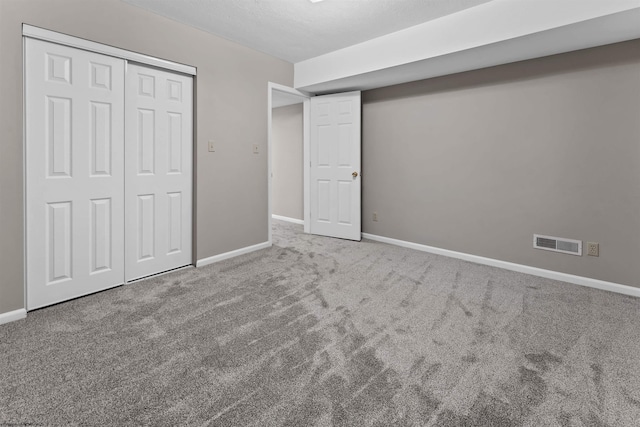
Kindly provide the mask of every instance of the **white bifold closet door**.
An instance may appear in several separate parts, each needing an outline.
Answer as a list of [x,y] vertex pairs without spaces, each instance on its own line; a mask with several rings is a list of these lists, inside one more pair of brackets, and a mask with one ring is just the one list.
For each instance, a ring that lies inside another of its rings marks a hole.
[[34,309],[122,284],[124,280],[124,259],[122,255],[124,244],[124,80],[125,60],[118,59],[37,40],[26,39],[26,191],[27,309]]
[[191,264],[192,206],[192,77],[128,63],[125,97],[126,108],[125,185],[125,238],[126,280],[130,281],[163,271]]
[[26,262],[27,308],[30,310],[113,287],[135,279],[192,264],[192,77],[128,63],[124,60],[26,37],[25,133],[26,145]]

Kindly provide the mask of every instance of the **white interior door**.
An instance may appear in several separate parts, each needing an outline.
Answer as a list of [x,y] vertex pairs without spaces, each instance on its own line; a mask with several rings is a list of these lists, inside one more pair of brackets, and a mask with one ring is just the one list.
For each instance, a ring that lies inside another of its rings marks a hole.
[[192,77],[139,65],[129,64],[127,69],[125,111],[126,122],[125,165],[125,209],[125,278],[129,281],[182,266],[192,264],[192,121]]
[[361,155],[361,95],[359,91],[339,94],[311,97],[310,118],[310,231],[314,234],[361,241],[361,179],[360,175]]
[[124,139],[124,60],[31,39],[26,39],[26,195],[27,309],[34,309],[122,284],[124,277],[123,235]]

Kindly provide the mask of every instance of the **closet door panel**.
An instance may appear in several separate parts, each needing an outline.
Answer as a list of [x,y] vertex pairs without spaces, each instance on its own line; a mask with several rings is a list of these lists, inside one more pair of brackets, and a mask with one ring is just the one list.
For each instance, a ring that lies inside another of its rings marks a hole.
[[26,38],[26,81],[26,195],[27,309],[34,309],[122,284],[124,279],[124,110],[125,64],[124,60],[37,40]]
[[125,203],[126,207],[125,230],[125,276],[128,281],[191,264],[192,210],[192,149],[193,145],[192,120],[192,77],[129,63],[126,78],[126,118]]

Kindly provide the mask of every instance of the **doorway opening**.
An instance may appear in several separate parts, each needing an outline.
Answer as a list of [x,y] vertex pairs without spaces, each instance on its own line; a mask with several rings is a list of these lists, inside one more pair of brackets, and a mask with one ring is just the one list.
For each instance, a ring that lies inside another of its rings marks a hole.
[[[304,232],[309,234],[310,216],[308,187],[309,181],[309,169],[304,166],[309,165],[309,112],[310,96],[292,88],[269,82],[268,88],[268,240],[272,244],[272,218],[284,219],[304,225]],[[287,203],[285,197],[295,198]],[[277,136],[284,137],[276,141]],[[294,151],[285,152],[289,148]],[[302,131],[296,135],[298,130]]]
[[268,226],[269,245],[273,243],[271,225],[273,210],[273,157],[272,153],[274,140],[273,123],[273,109],[302,103],[303,174],[303,213],[304,233],[361,241],[361,93],[357,91],[311,97],[304,93],[285,86],[269,83],[268,88]]

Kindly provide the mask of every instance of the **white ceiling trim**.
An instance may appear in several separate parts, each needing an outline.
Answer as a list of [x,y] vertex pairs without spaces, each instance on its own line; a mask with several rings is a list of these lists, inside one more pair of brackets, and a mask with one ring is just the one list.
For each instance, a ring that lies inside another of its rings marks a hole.
[[544,1],[534,0],[495,0],[479,6],[385,36],[294,64],[294,87],[313,93],[327,93],[340,91],[369,89],[549,55],[633,39],[640,38],[640,0],[583,0],[579,1],[565,0]]

